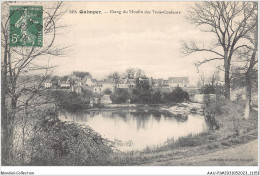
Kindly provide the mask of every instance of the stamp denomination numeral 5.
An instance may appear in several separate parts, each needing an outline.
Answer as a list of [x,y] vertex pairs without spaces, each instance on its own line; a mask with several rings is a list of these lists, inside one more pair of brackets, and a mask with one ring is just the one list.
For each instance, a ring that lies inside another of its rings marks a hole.
[[13,34],[11,39],[12,43],[17,43],[19,35],[15,34]]

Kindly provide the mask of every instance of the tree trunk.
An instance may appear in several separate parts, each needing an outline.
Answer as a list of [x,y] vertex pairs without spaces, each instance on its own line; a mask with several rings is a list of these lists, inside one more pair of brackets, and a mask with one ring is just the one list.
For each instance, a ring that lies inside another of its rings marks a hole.
[[245,75],[246,81],[246,101],[245,105],[244,118],[247,119],[249,118],[251,105],[251,95],[252,83],[251,81],[252,71],[255,64],[256,48],[255,51],[253,53],[251,57],[250,64],[247,71]]
[[1,88],[1,118],[2,134],[1,141],[2,139],[1,151],[2,155],[1,158],[2,164],[5,164],[10,160],[8,152],[9,148],[8,147],[8,143],[9,139],[8,138],[9,134],[8,125],[9,125],[8,121],[8,117],[6,109],[6,96],[7,90],[6,92],[7,82],[7,54],[8,50],[7,46],[7,42],[5,42],[4,55],[2,67],[2,72],[1,79],[2,77]]
[[247,119],[248,119],[250,114],[250,110],[251,106],[250,107],[251,99],[251,85],[250,78],[248,74],[246,74],[246,101],[245,105],[244,118]]
[[230,62],[229,64],[227,60],[229,59],[225,59],[224,63],[225,69],[225,76],[224,74],[225,78],[225,94],[224,94],[226,99],[229,100],[230,100],[230,73],[229,75],[230,71]]
[[17,102],[17,98],[12,98],[11,101],[11,106],[10,113],[7,114],[6,122],[3,129],[3,141],[5,142],[2,142],[2,165],[11,165],[14,163],[12,162],[13,156],[13,151],[14,133],[14,122],[16,111]]
[[7,165],[7,166],[12,164],[12,159],[13,145],[14,129],[14,125],[13,127],[14,123],[11,121],[10,120],[8,124],[7,122],[7,125],[2,129],[6,131],[4,132],[3,135],[4,142],[2,142],[2,148],[3,146],[2,153],[2,165]]
[[[254,49],[251,57],[249,66],[245,75],[246,79],[246,101],[245,105],[244,118],[247,119],[249,118],[251,105],[251,96],[252,82],[251,77],[252,79],[252,72],[254,67],[257,62],[256,61],[256,57],[258,46],[258,26],[256,22],[256,29],[254,33]],[[258,23],[258,18],[256,16],[256,20]]]

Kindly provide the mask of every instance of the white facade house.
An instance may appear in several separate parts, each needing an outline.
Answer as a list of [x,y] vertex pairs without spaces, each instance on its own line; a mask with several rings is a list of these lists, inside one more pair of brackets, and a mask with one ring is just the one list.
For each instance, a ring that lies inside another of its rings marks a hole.
[[44,87],[47,88],[51,88],[52,86],[52,82],[51,82],[47,81],[49,82],[44,82]]
[[188,77],[171,77],[168,79],[168,83],[169,87],[188,87],[189,85],[189,81]]

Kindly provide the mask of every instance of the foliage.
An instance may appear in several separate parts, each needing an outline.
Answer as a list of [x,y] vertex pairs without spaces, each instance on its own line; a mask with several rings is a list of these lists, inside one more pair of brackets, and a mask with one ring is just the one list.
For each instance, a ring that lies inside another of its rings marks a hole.
[[108,88],[104,90],[104,94],[109,95],[113,92]]
[[173,101],[179,103],[184,101],[188,101],[189,100],[189,96],[188,93],[179,87],[177,87],[173,90],[172,95],[172,97]]
[[177,87],[170,93],[162,93],[159,91],[157,91],[153,93],[146,84],[143,85],[145,86],[139,85],[139,87],[133,89],[131,93],[130,92],[129,94],[127,89],[117,89],[117,91],[111,95],[111,99],[113,103],[126,103],[126,100],[129,99],[131,103],[152,104],[171,103],[180,103],[184,101],[189,101],[189,94],[185,91],[179,87]]
[[215,94],[215,86],[207,84],[208,85],[203,86],[201,89],[201,93],[204,94]]
[[52,92],[52,95],[55,100],[56,105],[57,105],[61,108],[66,109],[71,111],[75,111],[87,108],[89,108],[89,101],[90,93],[86,92],[82,92],[84,93],[80,95],[74,92],[69,92],[58,90]]
[[130,95],[127,89],[123,89],[119,88],[114,92],[116,93],[111,94],[111,95],[110,97],[113,103],[118,103],[116,104],[122,103],[126,103],[126,102],[130,97]]
[[58,84],[60,79],[60,77],[58,76],[53,76],[51,79],[52,84],[57,87],[60,85]]
[[156,91],[153,95],[152,93],[151,102],[154,104],[163,102],[162,101],[162,95],[160,91]]
[[62,76],[61,79],[61,81],[67,81],[69,78],[67,75],[66,76]]
[[[246,67],[239,68],[241,67],[234,67],[232,71],[231,81],[231,85],[232,89],[238,89],[242,87],[246,87],[246,73],[244,72],[245,68]],[[253,92],[257,92],[258,88],[258,70],[254,68],[251,72],[250,79],[252,80],[251,87],[252,85],[252,90]]]
[[169,103],[180,103],[184,101],[189,101],[189,94],[181,88],[180,87],[176,87],[171,93],[164,93],[163,100],[164,102]]
[[77,77],[81,78],[81,79],[87,76],[91,76],[92,75],[88,72],[76,71],[74,71],[73,74],[74,75]]
[[25,157],[26,159],[24,165],[90,165],[104,165],[109,154],[113,152],[108,141],[104,139],[98,134],[89,127],[87,126],[81,126],[74,123],[62,122],[58,119],[53,117],[47,120],[42,121],[33,129],[37,132],[33,136],[26,141],[25,149],[26,153]]

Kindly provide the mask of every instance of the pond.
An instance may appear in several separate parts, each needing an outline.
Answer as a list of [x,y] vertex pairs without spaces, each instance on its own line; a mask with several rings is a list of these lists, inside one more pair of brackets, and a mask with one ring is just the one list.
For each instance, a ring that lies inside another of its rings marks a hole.
[[207,126],[204,117],[196,114],[188,114],[184,113],[180,114],[173,114],[167,111],[151,110],[118,110],[114,111],[106,111],[84,112],[75,112],[75,113],[64,111],[59,112],[59,118],[64,121],[73,121],[79,123],[88,125],[97,132],[103,137],[115,142],[115,145],[119,150],[124,151],[141,150],[150,147],[162,145],[166,142],[171,139],[178,140],[178,138],[190,135],[195,135],[207,130]]

